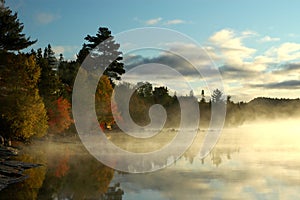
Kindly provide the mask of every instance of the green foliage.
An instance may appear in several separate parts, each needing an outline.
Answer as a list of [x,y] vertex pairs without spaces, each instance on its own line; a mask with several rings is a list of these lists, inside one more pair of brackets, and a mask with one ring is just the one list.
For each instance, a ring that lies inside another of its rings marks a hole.
[[148,82],[142,83],[144,82],[138,82],[137,85],[138,89],[137,90],[138,95],[145,98],[148,98],[152,96],[152,92],[153,88],[152,89],[152,84],[151,84]]
[[41,70],[36,64],[35,60],[33,56],[29,56],[22,54],[17,55],[10,53],[0,53],[0,61],[1,69],[0,67],[1,77],[1,82],[6,88],[2,88],[3,92],[6,93],[18,92],[23,91],[31,92],[31,90],[35,89],[40,77]]
[[51,48],[50,44],[45,48],[43,57],[41,57],[42,52],[41,49],[38,49],[38,54],[36,54],[36,58],[37,62],[41,69],[41,75],[39,85],[38,83],[40,93],[41,95],[44,99],[46,106],[47,107],[49,103],[61,96],[62,92],[62,84],[57,73],[57,61]]
[[11,10],[9,8],[5,7],[0,7],[0,51],[10,51],[21,50],[35,43],[38,40],[30,41],[30,37],[25,38],[25,34],[22,33],[24,27],[22,23],[19,22],[17,15],[17,13],[13,14]]
[[212,103],[224,103],[223,94],[219,89],[215,89],[217,90],[214,90],[212,96],[211,94],[211,99]]
[[[107,75],[111,79],[120,80],[121,78],[120,76],[125,73],[124,64],[120,62],[122,60],[121,53],[119,50],[120,45],[115,42],[113,36],[112,38],[111,32],[108,28],[100,27],[97,32],[96,36],[86,35],[85,40],[89,43],[83,45],[82,49],[80,51],[77,56],[77,62],[81,63],[85,60],[87,56],[89,56],[96,60],[96,64],[102,69],[106,68],[103,75]],[[98,46],[101,42],[101,48]],[[92,68],[86,70],[93,70]]]
[[80,64],[77,62],[73,61],[67,62],[69,61],[62,61],[59,63],[58,70],[58,74],[59,78],[63,85],[65,92],[67,92],[67,94],[70,100],[71,94],[71,93],[74,83]]
[[153,93],[154,102],[162,105],[167,106],[172,102],[172,98],[169,94],[168,88],[166,87],[155,87]]

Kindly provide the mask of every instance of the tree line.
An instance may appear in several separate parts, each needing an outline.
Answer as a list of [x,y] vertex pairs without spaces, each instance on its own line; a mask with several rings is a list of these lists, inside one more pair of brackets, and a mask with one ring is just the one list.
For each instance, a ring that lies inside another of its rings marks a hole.
[[61,53],[58,59],[50,44],[42,50],[41,48],[25,53],[20,51],[29,47],[37,42],[37,40],[32,40],[23,33],[22,33],[24,26],[19,20],[17,14],[12,12],[8,7],[4,7],[4,2],[0,9],[0,115],[0,132],[1,138],[26,141],[35,136],[45,136],[47,133],[54,134],[62,133],[71,127],[73,122],[70,110],[71,109],[72,89],[77,72],[84,59],[89,56],[90,52],[96,53],[98,44],[106,40],[106,44],[110,50],[109,54],[113,53],[117,58],[106,68],[103,76],[100,79],[95,96],[96,102],[103,102],[105,110],[101,110],[99,118],[99,122],[113,120],[107,113],[111,108],[110,104],[108,105],[114,84],[113,80],[119,80],[121,75],[125,72],[122,60],[121,54],[118,50],[119,46],[112,38],[111,31],[107,28],[100,27],[95,37],[88,35],[85,38],[86,41],[79,52],[75,61],[66,61]]
[[[2,5],[0,9],[0,114],[0,133],[1,137],[17,140],[27,141],[34,136],[43,136],[47,134],[56,134],[63,133],[70,129],[74,130],[71,109],[72,94],[73,86],[78,70],[86,58],[96,58],[98,64],[84,67],[88,74],[104,66],[108,66],[101,77],[93,77],[99,79],[95,95],[96,112],[100,126],[104,129],[106,124],[113,125],[115,121],[112,115],[112,110],[119,114],[120,119],[125,111],[117,106],[122,100],[122,96],[114,96],[115,103],[111,104],[112,93],[115,87],[124,92],[132,92],[129,109],[132,118],[138,125],[145,125],[150,123],[148,112],[150,107],[155,104],[159,104],[165,107],[168,117],[165,126],[176,128],[180,123],[180,111],[179,98],[191,98],[198,101],[200,112],[200,127],[207,126],[211,119],[211,104],[216,103],[226,104],[226,126],[240,125],[247,121],[263,118],[270,118],[286,116],[299,116],[299,100],[260,98],[254,99],[248,103],[232,101],[230,95],[225,98],[221,90],[216,89],[208,100],[204,98],[204,91],[202,91],[202,98],[197,99],[192,91],[186,96],[170,95],[168,88],[162,86],[154,87],[150,82],[139,83],[135,85],[124,82],[117,83],[125,72],[124,65],[122,61],[122,52],[119,51],[120,45],[116,43],[109,29],[101,26],[95,36],[87,35],[85,41],[77,55],[77,60],[65,60],[61,53],[57,59],[50,43],[43,49],[39,48],[26,53],[20,52],[38,42],[22,33],[24,26],[19,20],[17,14],[12,12],[9,8]],[[104,43],[100,48],[99,43]]]

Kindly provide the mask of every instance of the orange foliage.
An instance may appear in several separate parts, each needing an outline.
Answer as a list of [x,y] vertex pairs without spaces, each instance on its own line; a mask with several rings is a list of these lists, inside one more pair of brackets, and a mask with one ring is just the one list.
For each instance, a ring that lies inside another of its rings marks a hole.
[[68,152],[67,150],[67,152],[59,161],[55,171],[55,176],[59,178],[60,178],[66,175],[70,168],[69,161],[70,156]]
[[99,123],[101,124],[106,123],[112,124],[114,121],[111,111],[111,98],[113,90],[113,88],[108,77],[104,75],[104,76],[101,77],[98,83],[98,84],[95,97],[96,107],[96,111]]
[[48,112],[49,122],[48,120],[49,126],[49,131],[52,133],[60,133],[69,128],[69,127],[73,121],[70,116],[70,108],[71,106],[67,99],[60,97],[58,99],[53,102],[53,104],[52,109],[49,109]]

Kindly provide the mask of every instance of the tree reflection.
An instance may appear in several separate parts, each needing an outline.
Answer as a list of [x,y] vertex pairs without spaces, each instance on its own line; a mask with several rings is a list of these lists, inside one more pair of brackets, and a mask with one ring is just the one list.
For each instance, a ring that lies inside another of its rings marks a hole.
[[6,200],[12,200],[10,199],[19,200],[32,200],[37,199],[39,189],[43,184],[45,178],[46,170],[47,169],[45,165],[46,163],[45,152],[41,151],[36,151],[35,154],[31,154],[29,149],[25,148],[23,152],[15,159],[23,162],[44,164],[43,165],[43,166],[26,170],[23,174],[27,174],[30,177],[23,182],[22,182],[15,184],[10,185],[5,189],[1,192],[1,199]]
[[88,153],[81,144],[65,143],[41,142],[41,141],[26,147],[22,151],[22,155],[18,156],[17,159],[26,162],[44,164],[40,167],[31,169],[24,171],[30,176],[24,182],[12,185],[0,192],[0,199],[9,200],[13,199],[15,200],[28,199],[32,200],[37,199],[72,199],[76,200],[89,199],[98,199],[104,196],[109,189],[109,185],[114,175],[114,170],[101,164]]
[[97,161],[81,148],[84,152],[83,154],[79,154],[69,149],[64,150],[65,154],[59,155],[61,156],[53,155],[48,158],[49,166],[44,183],[39,192],[38,199],[79,199],[99,199],[101,195],[106,192],[114,174],[114,170],[105,166]]
[[[231,138],[225,134],[224,135],[223,134],[217,144],[206,158],[201,158],[201,164],[205,164],[206,160],[210,159],[211,163],[217,167],[221,164],[225,157],[229,160],[231,159],[233,153],[235,153],[239,152],[239,148],[237,144],[233,144],[235,143],[235,138]],[[185,159],[189,161],[190,164],[193,164],[195,158],[199,158],[198,157],[200,151],[204,136],[204,132],[200,131],[197,135],[193,143],[187,151],[183,155]]]
[[109,187],[106,193],[101,196],[100,200],[122,200],[122,195],[123,197],[124,192],[120,187],[120,183],[117,183],[113,186]]

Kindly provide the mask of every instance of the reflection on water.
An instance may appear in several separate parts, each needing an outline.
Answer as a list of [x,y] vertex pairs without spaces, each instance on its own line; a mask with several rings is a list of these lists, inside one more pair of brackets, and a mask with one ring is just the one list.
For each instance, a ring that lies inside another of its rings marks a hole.
[[192,146],[184,153],[182,157],[171,166],[153,173],[139,174],[132,174],[116,172],[100,163],[88,154],[79,142],[50,142],[40,141],[30,146],[24,148],[24,154],[20,155],[18,159],[28,162],[41,163],[45,166],[27,171],[30,175],[29,179],[22,183],[14,185],[0,192],[1,199],[114,199],[122,200],[149,199],[230,199],[300,199],[300,150],[300,130],[296,122],[277,122],[273,124],[253,125],[247,125],[234,129],[225,129],[218,143],[211,153],[204,159],[199,159],[199,153],[203,139],[203,132],[200,131]]
[[[45,166],[37,169],[38,170],[32,169],[26,172],[30,173],[30,178],[23,183],[13,185],[2,191],[1,192],[1,199],[79,199],[93,199],[97,197],[101,197],[106,192],[113,177],[114,173],[112,169],[105,166],[100,163],[88,154],[82,145],[78,143],[45,142],[39,141],[29,147],[25,147],[23,154],[19,157],[22,161],[25,157],[25,161],[41,163]],[[28,155],[32,155],[33,159],[27,159]]]

